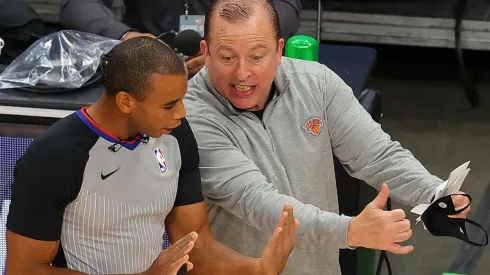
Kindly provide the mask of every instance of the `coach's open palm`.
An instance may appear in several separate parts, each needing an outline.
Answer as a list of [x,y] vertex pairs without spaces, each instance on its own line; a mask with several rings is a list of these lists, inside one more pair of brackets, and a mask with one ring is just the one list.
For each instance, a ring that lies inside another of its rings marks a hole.
[[185,264],[187,265],[187,270],[191,270],[193,267],[192,263],[188,261],[189,257],[189,253],[192,249],[198,237],[198,234],[194,232],[191,232],[171,246],[170,248],[163,250],[147,271],[143,272],[142,275],[176,275],[179,269]]
[[265,275],[279,275],[284,269],[289,256],[293,250],[296,240],[296,232],[300,222],[294,218],[293,209],[292,205],[286,204],[283,208],[283,212],[272,236],[260,259],[261,273]]

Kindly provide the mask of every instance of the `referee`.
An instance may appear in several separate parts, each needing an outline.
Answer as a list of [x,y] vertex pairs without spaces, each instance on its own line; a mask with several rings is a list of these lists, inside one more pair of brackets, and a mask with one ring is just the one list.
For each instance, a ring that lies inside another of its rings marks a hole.
[[[298,223],[294,218],[291,205],[285,205],[279,223],[261,259],[248,258],[217,242],[212,236],[201,189],[196,141],[187,121],[182,100],[187,89],[187,73],[183,63],[170,48],[151,37],[137,37],[121,43],[113,49],[105,65],[105,91],[94,105],[82,108],[51,126],[45,133],[32,142],[15,167],[12,197],[7,223],[7,275],[30,274],[42,275],[109,274],[132,274],[151,275],[176,274],[178,269],[184,265],[194,274],[256,274],[275,275],[281,273],[295,244],[295,235]],[[165,229],[174,245],[163,251],[163,234]]]

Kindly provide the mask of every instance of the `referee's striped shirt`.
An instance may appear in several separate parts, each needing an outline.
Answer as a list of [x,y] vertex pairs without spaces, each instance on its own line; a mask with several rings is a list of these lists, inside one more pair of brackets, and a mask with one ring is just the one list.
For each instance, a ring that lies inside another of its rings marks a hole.
[[100,128],[83,109],[59,121],[38,138],[34,140],[17,163],[15,170],[11,204],[6,227],[13,232],[34,239],[46,241],[60,241],[59,251],[53,263],[54,266],[65,267],[89,274],[127,274],[145,271],[163,249],[164,220],[173,207],[185,205],[203,201],[198,164],[199,159],[195,138],[186,120],[170,134],[155,139],[138,136],[123,142]]

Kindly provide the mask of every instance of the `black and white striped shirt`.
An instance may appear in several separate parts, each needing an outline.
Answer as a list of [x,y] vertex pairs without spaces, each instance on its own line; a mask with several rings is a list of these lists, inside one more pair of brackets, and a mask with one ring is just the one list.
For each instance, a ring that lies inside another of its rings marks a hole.
[[186,120],[170,134],[155,139],[138,136],[123,142],[103,130],[91,119],[83,108],[56,123],[32,143],[16,164],[7,228],[15,233],[34,239],[48,241],[60,240],[60,249],[53,265],[68,268],[90,274],[122,274],[142,272],[148,268],[163,248],[164,220],[173,207],[191,204],[203,201],[198,164],[199,159],[195,138]]

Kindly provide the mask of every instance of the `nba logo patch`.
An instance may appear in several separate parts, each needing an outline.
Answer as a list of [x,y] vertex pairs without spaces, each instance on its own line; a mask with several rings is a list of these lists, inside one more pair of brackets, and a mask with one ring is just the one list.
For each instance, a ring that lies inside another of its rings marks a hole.
[[159,168],[162,173],[166,172],[168,168],[166,161],[164,157],[163,150],[160,148],[155,148],[153,151],[157,161]]

